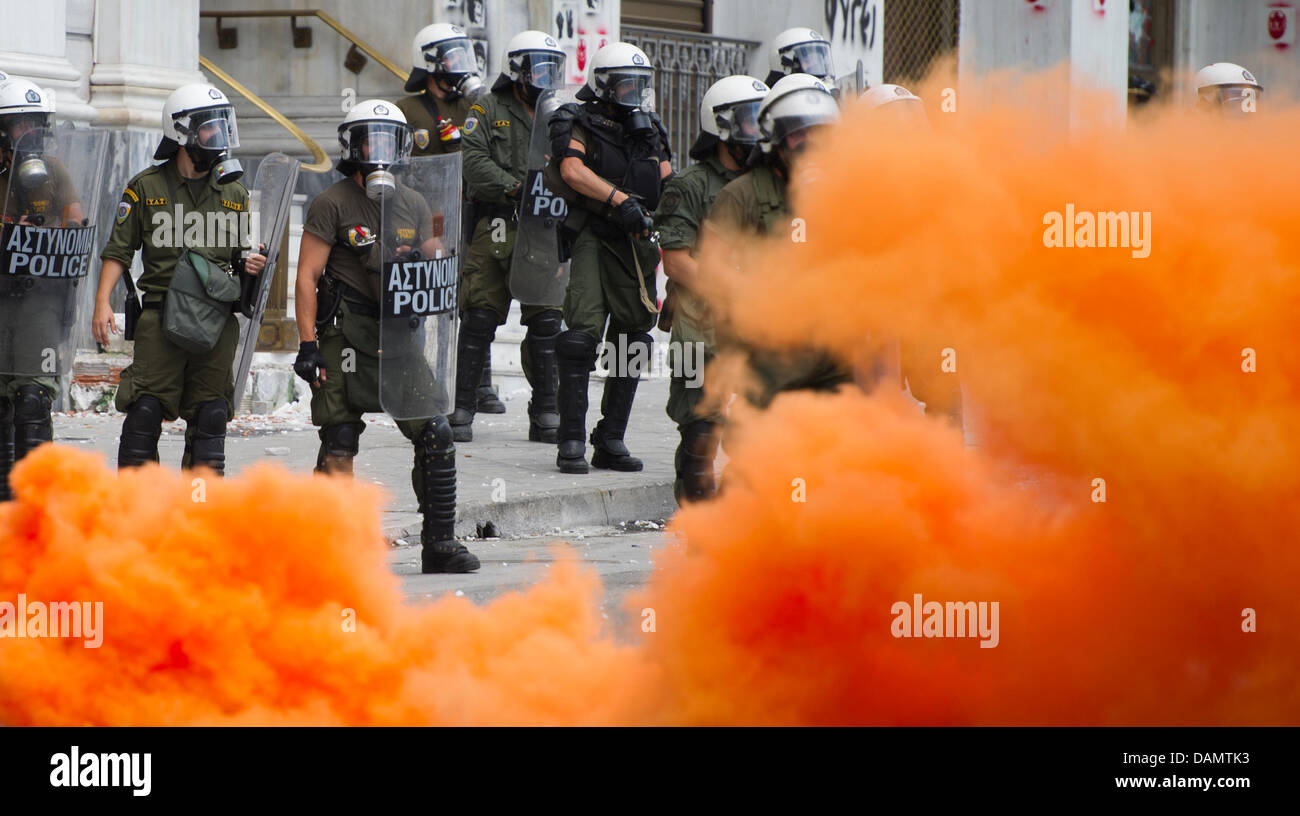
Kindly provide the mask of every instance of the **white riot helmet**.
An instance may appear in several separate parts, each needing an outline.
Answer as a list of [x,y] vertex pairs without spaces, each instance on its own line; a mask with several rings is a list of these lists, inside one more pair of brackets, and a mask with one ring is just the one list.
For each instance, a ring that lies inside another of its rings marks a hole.
[[805,74],[792,74],[776,82],[758,109],[759,146],[764,154],[770,153],[790,134],[804,129],[835,123],[839,117],[837,102],[827,85],[818,78]]
[[878,115],[887,115],[893,120],[907,124],[923,124],[928,123],[922,100],[905,87],[893,84],[883,84],[871,87],[860,97],[869,107],[878,111]]
[[523,85],[530,103],[534,103],[542,91],[563,86],[566,54],[554,38],[540,31],[530,30],[515,35],[507,45],[505,74],[511,82]]
[[724,142],[747,145],[754,145],[758,138],[757,115],[760,105],[769,92],[769,88],[757,78],[746,75],[732,75],[719,80],[709,87],[702,99],[700,111],[701,129]]
[[650,108],[653,95],[652,87],[654,70],[647,56],[637,46],[624,42],[617,42],[605,46],[597,51],[589,63],[586,83],[578,97],[584,99],[599,99],[628,110]]
[[802,73],[811,75],[823,80],[830,88],[834,88],[834,73],[830,43],[818,32],[809,28],[790,28],[774,37],[769,56],[770,71],[766,82],[770,87],[783,76]]
[[414,37],[412,45],[412,71],[404,87],[408,93],[418,93],[426,88],[427,77],[431,75],[442,80],[451,88],[450,97],[464,96],[473,99],[482,92],[482,82],[477,75],[478,68],[471,41],[462,27],[448,23],[435,23],[421,29]]
[[341,149],[340,159],[337,169],[348,175],[359,170],[364,174],[367,196],[379,201],[395,189],[395,179],[388,169],[410,157],[412,146],[412,134],[404,114],[393,104],[384,100],[370,99],[358,103],[351,108],[338,128],[338,139]]
[[244,174],[238,161],[230,158],[230,151],[239,145],[235,112],[225,93],[208,83],[193,83],[179,87],[170,94],[164,103],[161,118],[163,138],[154,155],[155,160],[170,158],[182,146],[188,153],[196,169],[203,173],[213,169],[220,184],[233,182]]
[[1229,116],[1239,116],[1254,112],[1258,99],[1262,94],[1263,88],[1249,71],[1237,64],[1222,62],[1208,65],[1199,70],[1194,77],[1198,96],[1198,107],[1209,110],[1218,110]]
[[9,77],[4,71],[0,71],[0,82],[2,82],[8,79],[9,79]]
[[55,108],[53,96],[26,79],[13,78],[0,80],[0,146],[12,151],[15,145],[26,133],[37,130],[47,130],[52,127]]

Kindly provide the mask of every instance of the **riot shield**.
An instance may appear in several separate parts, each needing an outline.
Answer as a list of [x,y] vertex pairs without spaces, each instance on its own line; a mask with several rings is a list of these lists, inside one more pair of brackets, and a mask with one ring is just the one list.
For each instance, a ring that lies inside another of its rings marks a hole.
[[75,355],[74,331],[89,320],[96,282],[90,273],[97,260],[96,216],[109,139],[109,132],[59,128],[51,130],[33,130],[18,138],[5,179],[3,229],[0,233],[0,375],[60,377],[71,370]]
[[455,356],[457,336],[457,291],[461,258],[460,236],[461,158],[460,153],[412,158],[392,169],[396,187],[381,200],[381,231],[378,252],[381,291],[379,362],[380,405],[395,419],[422,419],[452,412],[455,387]]
[[250,201],[250,245],[255,252],[259,244],[266,247],[266,265],[241,305],[239,344],[235,358],[234,389],[234,406],[238,412],[247,382],[284,235],[288,227],[292,200],[301,163],[281,153],[272,153],[265,157],[257,167],[256,181],[249,187]]
[[511,266],[509,284],[512,296],[527,305],[560,305],[563,301],[568,281],[568,263],[559,261],[558,228],[567,213],[567,202],[546,187],[543,172],[550,154],[549,120],[552,113],[563,104],[574,100],[574,91],[566,89],[561,91],[544,91],[537,102],[529,149],[528,168],[521,191],[516,239]]

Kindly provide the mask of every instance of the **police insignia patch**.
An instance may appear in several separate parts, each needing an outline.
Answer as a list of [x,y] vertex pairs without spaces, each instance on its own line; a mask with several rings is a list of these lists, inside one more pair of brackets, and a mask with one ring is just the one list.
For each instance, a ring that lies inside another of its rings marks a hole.
[[123,223],[129,215],[131,208],[131,203],[123,201],[118,204],[116,218],[116,222],[119,224]]
[[674,190],[664,194],[655,213],[666,215],[675,211],[680,203],[680,194]]
[[478,126],[478,119],[475,117],[470,117],[465,122],[462,129],[465,134],[469,134],[475,131]]
[[415,143],[418,148],[423,149],[427,147],[429,143],[429,133],[427,129],[419,129],[414,131],[413,138]]

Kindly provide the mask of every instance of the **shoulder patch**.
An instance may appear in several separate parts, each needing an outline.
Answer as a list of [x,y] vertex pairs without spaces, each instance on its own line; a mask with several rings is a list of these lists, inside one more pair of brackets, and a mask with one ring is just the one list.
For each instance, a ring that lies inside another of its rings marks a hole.
[[429,143],[429,131],[423,128],[414,131],[413,136],[413,140],[416,146],[420,149],[426,149]]
[[124,197],[130,197],[134,202],[139,203],[139,197],[129,186],[124,189]]
[[665,192],[659,204],[655,214],[662,215],[669,215],[675,212],[681,201],[681,194],[675,189],[671,189]]
[[119,203],[116,216],[116,223],[121,224],[127,219],[130,213],[132,206],[130,202],[124,200]]
[[467,134],[474,132],[477,128],[479,123],[477,117],[470,117],[465,122],[462,128],[463,132]]
[[476,103],[469,108],[469,112],[481,114],[485,115],[487,113],[480,103]]

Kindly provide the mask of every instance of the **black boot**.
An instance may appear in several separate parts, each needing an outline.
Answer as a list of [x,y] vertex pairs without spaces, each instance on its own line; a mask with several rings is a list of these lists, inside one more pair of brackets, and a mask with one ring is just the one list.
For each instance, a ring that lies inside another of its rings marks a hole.
[[477,412],[491,414],[502,414],[506,413],[506,407],[499,397],[492,383],[490,345],[484,361],[482,376],[477,389]]
[[44,388],[36,385],[25,385],[18,389],[12,408],[13,446],[15,464],[40,445],[53,441],[53,431],[51,414],[52,402],[51,394]]
[[129,406],[123,425],[119,443],[118,465],[119,470],[159,461],[158,445],[163,417],[163,408],[160,401],[155,397],[146,395],[139,398]]
[[0,502],[8,501],[12,499],[9,477],[14,461],[13,424],[13,409],[12,404],[8,398],[0,396]]
[[202,403],[197,407],[190,440],[187,444],[185,461],[188,467],[193,468],[202,466],[210,468],[220,477],[224,477],[225,457],[225,442],[227,418],[227,407],[224,400],[215,400]]
[[529,322],[524,344],[528,352],[528,366],[524,369],[531,388],[531,398],[528,406],[529,422],[529,441],[557,443],[560,420],[557,401],[558,375],[556,356],[556,342],[562,326],[562,319],[559,311],[549,310],[533,317]]
[[463,442],[473,441],[472,425],[477,405],[477,391],[497,324],[495,314],[488,310],[469,309],[460,325],[456,366],[456,391],[454,412],[448,417],[454,441]]
[[675,455],[676,480],[674,486],[674,493],[679,506],[711,498],[716,492],[714,464],[718,443],[715,425],[707,420],[698,420],[680,429],[681,440]]
[[640,378],[640,363],[648,363],[651,338],[646,334],[620,337],[618,345],[626,351],[617,368],[606,380],[602,400],[602,418],[592,431],[591,442],[594,448],[592,467],[630,472],[643,470],[643,462],[631,456],[623,440]]
[[588,465],[585,458],[586,416],[588,405],[588,388],[590,373],[594,367],[597,341],[587,333],[570,329],[561,333],[556,342],[556,357],[558,376],[557,404],[559,415],[557,466],[562,473],[583,474],[588,473]]
[[466,573],[479,569],[481,563],[466,547],[455,539],[454,529],[456,512],[456,481],[455,452],[450,425],[445,417],[435,417],[427,422],[416,441],[415,465],[420,477],[417,494],[423,519],[421,534],[421,572],[426,574],[435,573]]

